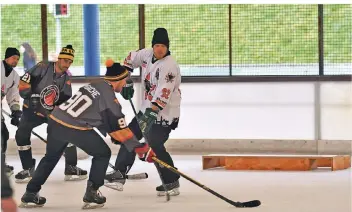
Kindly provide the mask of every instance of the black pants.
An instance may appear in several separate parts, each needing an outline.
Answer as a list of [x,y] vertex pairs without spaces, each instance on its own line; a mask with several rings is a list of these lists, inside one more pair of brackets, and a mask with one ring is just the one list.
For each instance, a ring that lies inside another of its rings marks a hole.
[[89,175],[89,180],[93,183],[93,187],[97,189],[104,184],[104,179],[111,155],[111,151],[109,147],[105,142],[94,130],[82,131],[66,127],[50,119],[48,120],[48,142],[45,156],[41,160],[35,172],[33,177],[27,186],[27,192],[38,192],[47,179],[58,162],[66,147],[70,143],[74,144],[93,157],[92,159],[92,163]]
[[[163,161],[172,166],[174,166],[173,160],[170,155],[166,150],[164,143],[168,140],[170,132],[171,132],[171,128],[167,126],[162,126],[159,124],[154,124],[149,132],[146,136],[146,139],[158,158]],[[116,169],[122,172],[126,172],[130,169],[134,162],[136,154],[133,152],[129,152],[123,144],[121,147],[117,156],[115,164]],[[162,167],[161,169],[161,174],[165,183],[170,183],[178,180],[180,176],[170,171],[166,168]],[[143,137],[139,127],[138,123],[135,117],[128,126],[135,132],[139,131],[136,136],[139,140]]]
[[9,137],[9,132],[4,121],[2,119],[1,124],[1,151],[4,163],[2,163],[1,169],[3,170],[5,169],[6,159],[6,153],[5,155],[7,148],[7,144]]
[[[32,159],[31,142],[30,140],[32,129],[44,123],[47,123],[47,118],[35,114],[31,109],[23,107],[23,114],[20,121],[15,137],[23,169],[28,169],[33,166]],[[66,147],[65,156],[66,165],[70,165],[77,166],[77,149],[75,146],[71,146],[67,148]]]
[[9,137],[9,132],[4,121],[1,121],[1,153],[4,153],[5,155],[7,148],[7,144]]

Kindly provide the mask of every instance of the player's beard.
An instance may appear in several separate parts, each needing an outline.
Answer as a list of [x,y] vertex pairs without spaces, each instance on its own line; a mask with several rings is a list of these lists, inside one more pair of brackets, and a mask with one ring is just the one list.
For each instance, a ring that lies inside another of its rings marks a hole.
[[68,69],[68,67],[64,67],[59,64],[60,65],[58,65],[61,72],[63,73],[67,71]]
[[62,67],[61,70],[62,72],[66,72],[68,69],[68,67]]

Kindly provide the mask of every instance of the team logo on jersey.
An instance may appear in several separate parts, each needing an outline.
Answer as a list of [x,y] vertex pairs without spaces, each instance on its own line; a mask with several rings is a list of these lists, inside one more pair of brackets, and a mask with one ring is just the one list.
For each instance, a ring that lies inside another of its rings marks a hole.
[[145,88],[147,92],[149,92],[152,86],[150,80],[150,74],[149,72],[145,78],[144,83],[145,81]]
[[160,97],[167,99],[168,99],[171,92],[170,89],[164,88],[162,90],[162,96]]
[[147,62],[145,61],[143,61],[142,66],[144,68],[148,67],[147,66]]
[[160,69],[158,67],[155,74],[155,77],[158,81],[159,79],[159,73]]
[[148,99],[151,101],[153,97],[153,95],[152,94],[156,87],[156,85],[153,85],[151,82],[151,77],[150,73],[148,73],[144,80],[145,86],[145,100]]
[[54,104],[59,98],[59,88],[55,85],[50,85],[46,87],[42,90],[42,91],[40,95],[40,100],[42,107],[48,110],[53,110],[54,108]]
[[167,74],[165,78],[166,82],[168,83],[170,83],[168,82],[173,83],[174,79],[175,79],[175,75],[172,75],[174,74],[170,72],[170,73]]

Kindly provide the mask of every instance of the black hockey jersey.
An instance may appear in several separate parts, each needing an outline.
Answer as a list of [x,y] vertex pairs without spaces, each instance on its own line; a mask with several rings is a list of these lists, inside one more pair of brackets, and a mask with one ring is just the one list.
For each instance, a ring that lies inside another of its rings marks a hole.
[[36,111],[38,115],[46,116],[54,109],[55,105],[58,105],[70,98],[72,95],[72,89],[71,85],[70,78],[66,72],[61,75],[55,73],[55,62],[40,62],[32,68],[20,78],[20,82],[19,89],[21,97],[24,98],[23,106],[28,108],[30,98],[32,94],[40,94],[40,105]]
[[115,95],[112,85],[108,81],[102,81],[86,85],[82,87],[68,100],[59,106],[57,106],[49,117],[60,124],[73,129],[82,130],[93,130],[94,127],[100,130],[103,134],[108,133],[115,139],[125,144],[127,148],[131,151],[138,145],[140,144],[134,135],[134,134],[128,127],[125,121],[125,117],[122,111],[122,109]]

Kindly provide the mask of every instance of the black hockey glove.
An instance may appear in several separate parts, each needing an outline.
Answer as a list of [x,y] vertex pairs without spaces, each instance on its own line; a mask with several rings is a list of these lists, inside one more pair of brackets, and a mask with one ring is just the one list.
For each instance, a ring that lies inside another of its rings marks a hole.
[[32,94],[30,98],[29,103],[30,104],[29,107],[31,109],[36,110],[40,103],[40,95],[38,94]]
[[145,113],[142,115],[138,121],[139,126],[143,134],[145,134],[149,132],[152,126],[155,122],[157,118],[158,114],[158,112],[153,110],[152,108],[146,108]]
[[12,125],[17,126],[19,125],[21,116],[22,116],[22,111],[20,110],[14,110],[13,112],[12,110],[11,118],[12,116],[11,123]]
[[127,79],[129,80],[126,80],[126,84],[122,89],[121,93],[122,97],[126,100],[132,99],[132,98],[134,94],[133,81],[131,79]]

